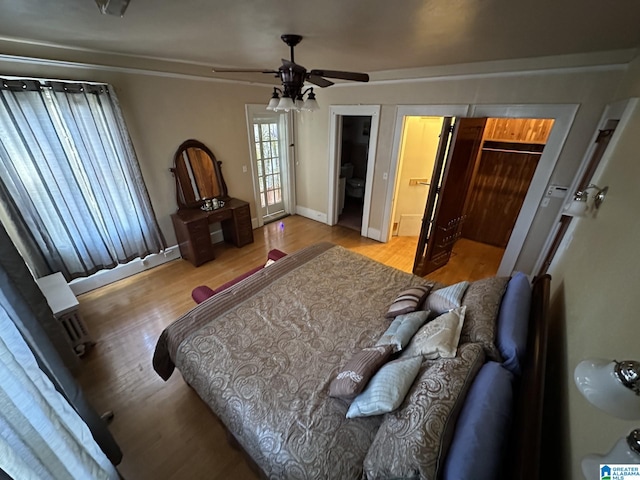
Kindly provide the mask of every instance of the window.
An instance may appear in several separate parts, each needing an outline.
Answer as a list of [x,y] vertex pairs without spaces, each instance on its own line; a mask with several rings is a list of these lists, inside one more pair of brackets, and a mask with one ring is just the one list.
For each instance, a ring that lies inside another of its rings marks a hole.
[[164,249],[164,240],[157,224],[129,135],[115,95],[108,85],[85,84],[48,81],[3,79],[0,90],[0,199],[5,207],[2,222],[10,224],[8,230],[20,237],[21,252],[37,277],[60,270],[68,281]]

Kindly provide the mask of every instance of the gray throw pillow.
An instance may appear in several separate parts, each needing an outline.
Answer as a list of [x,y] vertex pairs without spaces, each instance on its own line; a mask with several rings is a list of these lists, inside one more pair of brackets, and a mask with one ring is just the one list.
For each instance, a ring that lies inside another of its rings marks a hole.
[[426,321],[429,315],[430,311],[418,311],[397,316],[376,344],[376,346],[385,345],[391,345],[394,353],[403,349],[409,342],[413,336]]

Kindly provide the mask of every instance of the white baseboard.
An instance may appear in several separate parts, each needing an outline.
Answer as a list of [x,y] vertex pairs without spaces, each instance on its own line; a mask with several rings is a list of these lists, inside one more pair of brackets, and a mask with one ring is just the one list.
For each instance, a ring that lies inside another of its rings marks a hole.
[[[102,270],[88,277],[76,279],[69,283],[70,288],[76,296],[104,286],[176,259],[181,258],[178,245],[174,245],[159,253],[150,255],[142,259],[135,259],[128,263],[108,270]],[[224,241],[223,233],[222,229],[210,231],[211,240],[213,244],[219,243]],[[252,218],[252,229],[258,228],[258,218]]]
[[328,225],[328,218],[326,213],[321,212],[317,211],[304,207],[300,206],[296,206],[296,214]]
[[[138,258],[127,263],[108,270],[102,270],[88,277],[76,279],[69,283],[70,288],[76,296],[90,291],[152,268],[173,260],[180,258],[179,246],[174,245],[159,253],[149,255],[143,259]],[[222,238],[222,231],[219,236]]]

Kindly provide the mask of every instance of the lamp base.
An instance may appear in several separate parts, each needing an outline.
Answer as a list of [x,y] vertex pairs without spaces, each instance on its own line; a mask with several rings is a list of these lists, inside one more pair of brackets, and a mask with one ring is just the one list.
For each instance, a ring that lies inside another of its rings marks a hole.
[[581,463],[583,474],[586,480],[601,480],[600,464],[606,464],[610,465],[617,464],[640,464],[640,455],[632,447],[630,443],[636,440],[640,434],[640,429],[636,429],[629,434],[629,437],[620,438],[611,451],[604,455],[591,454],[584,457]]

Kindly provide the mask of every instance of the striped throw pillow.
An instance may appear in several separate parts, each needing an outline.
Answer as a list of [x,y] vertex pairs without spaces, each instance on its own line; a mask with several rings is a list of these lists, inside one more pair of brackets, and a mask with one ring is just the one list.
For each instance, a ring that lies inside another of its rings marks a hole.
[[338,373],[330,385],[329,394],[332,397],[351,399],[362,391],[371,378],[388,359],[391,356],[392,348],[389,344],[384,346],[380,346],[365,348],[353,356]]
[[386,318],[394,318],[399,315],[409,313],[417,310],[421,305],[431,290],[431,286],[427,285],[415,286],[401,292],[396,298],[389,308],[386,314]]
[[466,291],[470,284],[468,281],[463,281],[447,287],[434,291],[426,298],[424,308],[431,310],[432,314],[440,315],[461,306],[462,299]]
[[354,399],[349,408],[346,417],[353,418],[377,415],[393,411],[400,406],[418,373],[422,363],[422,357],[412,357],[391,361],[382,367],[372,378],[364,391]]

